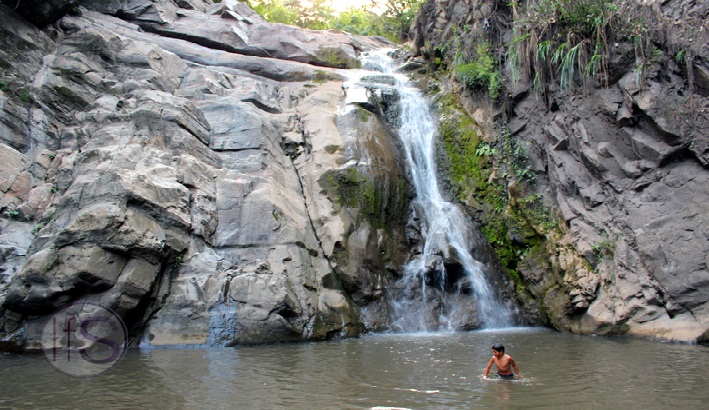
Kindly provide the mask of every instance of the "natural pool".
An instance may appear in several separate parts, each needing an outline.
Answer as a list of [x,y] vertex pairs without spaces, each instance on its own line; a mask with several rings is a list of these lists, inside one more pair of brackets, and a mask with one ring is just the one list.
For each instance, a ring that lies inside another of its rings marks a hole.
[[[76,378],[64,375],[50,366],[42,355],[0,354],[0,408],[50,408],[295,409],[366,409],[376,407],[398,407],[414,409],[489,408],[639,409],[702,408],[709,406],[709,346],[664,343],[626,338],[607,338],[562,334],[543,329],[515,328],[445,334],[374,335],[360,338],[327,342],[226,348],[169,348],[129,351],[125,358],[109,371],[96,377]],[[484,380],[480,377],[490,355],[490,345],[501,342],[517,362],[526,378],[518,381]]]

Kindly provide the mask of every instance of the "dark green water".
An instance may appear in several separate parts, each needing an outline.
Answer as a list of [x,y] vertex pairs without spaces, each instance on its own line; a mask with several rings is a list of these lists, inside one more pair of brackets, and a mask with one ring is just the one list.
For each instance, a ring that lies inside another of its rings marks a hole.
[[[73,408],[270,409],[366,409],[376,407],[400,407],[414,409],[459,409],[476,408],[523,409],[537,408],[572,409],[670,409],[709,408],[709,347],[664,343],[633,339],[566,335],[538,329],[505,329],[469,333],[426,335],[378,335],[341,341],[214,349],[174,348],[130,351],[118,365],[100,376],[76,379],[58,372],[40,355],[0,355],[0,408]],[[483,380],[480,376],[490,356],[490,345],[502,342],[520,367],[525,379],[515,381]]]

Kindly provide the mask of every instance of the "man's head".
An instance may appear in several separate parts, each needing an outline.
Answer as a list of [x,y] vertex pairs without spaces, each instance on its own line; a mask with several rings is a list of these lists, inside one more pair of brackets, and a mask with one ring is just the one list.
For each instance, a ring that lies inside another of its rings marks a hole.
[[504,346],[501,344],[498,343],[492,346],[493,354],[496,356],[501,356],[504,354],[505,350]]

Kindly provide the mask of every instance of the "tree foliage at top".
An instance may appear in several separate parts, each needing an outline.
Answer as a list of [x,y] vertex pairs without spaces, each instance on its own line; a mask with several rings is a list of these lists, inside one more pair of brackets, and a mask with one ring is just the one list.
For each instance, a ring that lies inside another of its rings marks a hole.
[[[250,0],[249,5],[259,14],[269,22],[296,25],[304,28],[320,30],[327,29],[337,29],[360,35],[379,35],[396,42],[408,41],[409,29],[423,0],[373,0],[369,6],[354,8],[338,13],[332,8],[331,0],[314,0],[307,2],[300,0]],[[375,10],[383,10],[379,15]]]

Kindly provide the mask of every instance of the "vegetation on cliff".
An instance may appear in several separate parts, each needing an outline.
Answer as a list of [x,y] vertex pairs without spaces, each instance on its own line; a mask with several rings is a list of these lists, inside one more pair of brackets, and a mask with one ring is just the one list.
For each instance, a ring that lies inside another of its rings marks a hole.
[[[687,64],[706,47],[706,24],[695,17],[680,21],[674,21],[650,7],[619,0],[531,0],[506,3],[494,1],[496,24],[491,15],[484,18],[483,33],[474,32],[470,24],[454,25],[447,28],[439,42],[423,45],[424,55],[428,55],[435,69],[453,73],[455,78],[470,91],[486,90],[494,102],[506,85],[531,81],[536,91],[543,93],[548,84],[557,84],[562,88],[608,84],[612,60],[625,51],[622,46],[629,44],[633,48],[638,83],[642,82],[648,66],[659,61],[663,55],[673,59],[688,70],[692,70],[691,64]],[[692,83],[694,75],[689,71],[687,76]]]
[[558,82],[562,88],[572,87],[576,78],[580,79],[586,87],[590,79],[596,79],[602,84],[607,85],[609,80],[609,68],[613,45],[623,41],[633,44],[637,63],[638,81],[642,79],[646,60],[657,52],[650,40],[647,17],[641,13],[637,13],[633,3],[614,0],[540,0],[524,3],[510,2],[513,13],[513,38],[505,47],[507,55],[506,64],[508,77],[514,82],[532,79],[536,92],[542,92],[544,83]]
[[439,130],[447,168],[447,178],[452,192],[458,200],[469,205],[481,225],[483,235],[487,238],[509,276],[516,284],[519,292],[523,291],[523,283],[516,270],[521,257],[539,245],[547,231],[558,228],[558,223],[550,208],[543,203],[541,196],[533,193],[534,175],[528,164],[524,147],[515,141],[506,131],[499,134],[496,141],[486,142],[484,132],[472,117],[466,113],[457,99],[449,93],[438,97],[440,115],[442,119]]
[[[671,282],[662,276],[663,262],[655,263],[651,257],[655,237],[636,229],[646,222],[635,214],[653,206],[635,202],[641,191],[623,192],[641,178],[660,178],[671,167],[696,167],[694,160],[706,167],[705,139],[692,122],[704,124],[703,101],[707,88],[707,43],[706,7],[682,1],[651,5],[617,0],[548,0],[468,2],[431,0],[425,3],[413,29],[412,49],[428,61],[424,85],[440,104],[441,140],[451,192],[470,209],[516,286],[526,309],[531,305],[523,300],[530,295],[539,315],[560,329],[583,332],[627,332],[622,326],[633,313],[618,313],[610,320],[594,311],[594,323],[579,320],[594,303],[602,307],[638,303],[662,317],[672,310],[653,301],[618,302],[618,295],[638,283],[621,276],[626,272]],[[682,294],[662,296],[667,307]],[[636,170],[625,165],[639,160],[646,166]],[[637,147],[644,142],[655,147],[641,152]],[[626,263],[633,258],[644,261],[631,267]],[[681,156],[672,154],[688,146]],[[629,201],[619,205],[618,195]]]
[[[629,7],[615,0],[534,0],[522,4],[518,2],[498,6],[507,12],[513,33],[508,42],[500,42],[501,36],[493,36],[493,29],[486,18],[484,30],[487,35],[477,39],[469,25],[450,27],[445,42],[426,46],[431,57],[430,74],[437,78],[452,78],[460,84],[465,95],[487,96],[493,105],[504,107],[510,95],[508,88],[521,81],[532,81],[535,89],[541,94],[549,83],[557,83],[562,88],[574,87],[579,81],[585,86],[590,79],[597,79],[599,84],[607,84],[612,43],[622,38],[634,44],[639,70],[643,69],[642,62],[649,45],[643,18],[628,13]],[[451,188],[457,199],[478,211],[474,213],[482,226],[482,231],[495,250],[502,264],[517,285],[518,292],[526,293],[517,266],[528,253],[543,254],[547,239],[560,236],[559,219],[550,203],[535,189],[536,176],[528,162],[525,144],[509,134],[506,115],[501,115],[486,129],[471,118],[461,102],[446,91],[439,95],[441,121],[440,132],[448,164],[448,175]]]

